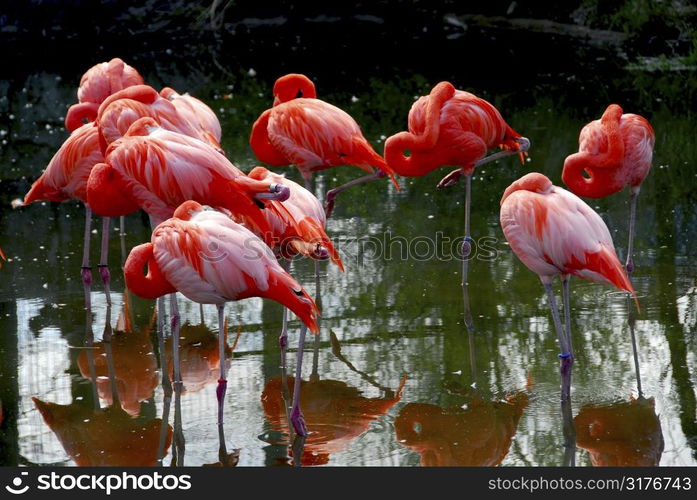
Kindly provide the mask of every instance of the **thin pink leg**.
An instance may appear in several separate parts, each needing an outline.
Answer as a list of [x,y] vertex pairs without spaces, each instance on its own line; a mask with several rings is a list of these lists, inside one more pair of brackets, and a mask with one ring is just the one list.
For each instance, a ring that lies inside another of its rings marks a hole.
[[386,173],[378,169],[375,173],[360,177],[337,187],[329,191],[326,196],[325,205],[325,213],[327,218],[330,216],[334,208],[334,200],[337,195],[343,191],[351,187],[368,182],[374,181],[386,177]]
[[303,413],[300,408],[300,398],[302,371],[303,352],[307,327],[303,324],[301,328],[298,342],[298,346],[293,396],[293,403],[291,411],[291,423],[295,431],[299,436],[306,437],[308,433]]
[[110,273],[108,267],[109,237],[110,239],[110,218],[106,217],[103,217],[102,232],[101,249],[100,262],[98,265],[99,272],[103,283],[108,306],[111,306],[110,285]]
[[81,275],[83,282],[86,308],[90,309],[91,303],[91,290],[92,278],[91,267],[89,263],[91,228],[91,210],[89,206],[85,204],[85,224],[83,248],[83,256],[81,268]]

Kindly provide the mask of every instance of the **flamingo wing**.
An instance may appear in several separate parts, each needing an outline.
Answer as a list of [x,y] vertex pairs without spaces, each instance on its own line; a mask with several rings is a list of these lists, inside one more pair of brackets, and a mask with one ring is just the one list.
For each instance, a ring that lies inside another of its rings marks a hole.
[[61,146],[52,158],[44,172],[32,185],[24,200],[25,205],[38,200],[63,201],[71,198],[86,201],[86,183],[93,166],[103,161],[103,156],[99,147],[99,139],[97,127],[91,122],[76,129]]

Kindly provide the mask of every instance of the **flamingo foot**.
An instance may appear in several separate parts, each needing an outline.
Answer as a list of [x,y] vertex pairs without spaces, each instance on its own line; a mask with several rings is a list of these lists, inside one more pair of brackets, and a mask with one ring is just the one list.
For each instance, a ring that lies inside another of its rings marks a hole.
[[437,188],[440,189],[450,187],[457,184],[464,173],[463,169],[458,169],[451,172],[447,175],[438,183]]
[[305,421],[304,416],[299,406],[294,406],[291,411],[291,415],[290,417],[291,423],[295,431],[299,436],[306,437],[308,434],[308,432]]

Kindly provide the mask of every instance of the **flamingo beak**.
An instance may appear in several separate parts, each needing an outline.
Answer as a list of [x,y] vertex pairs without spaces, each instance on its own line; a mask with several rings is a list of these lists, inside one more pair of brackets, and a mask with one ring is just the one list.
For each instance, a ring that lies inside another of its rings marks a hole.
[[259,193],[255,195],[255,198],[261,200],[286,201],[290,196],[290,188],[286,186],[280,184],[274,183],[269,186],[269,193]]

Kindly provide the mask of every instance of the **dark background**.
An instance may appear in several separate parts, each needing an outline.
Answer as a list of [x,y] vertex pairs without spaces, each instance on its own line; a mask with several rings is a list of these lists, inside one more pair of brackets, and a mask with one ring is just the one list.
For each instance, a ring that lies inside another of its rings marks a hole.
[[697,49],[697,7],[687,0],[573,0],[562,2],[542,0],[437,1],[297,2],[282,0],[211,0],[196,3],[179,0],[116,0],[97,2],[90,0],[34,0],[4,4],[0,17],[0,44],[3,56],[0,78],[18,80],[38,70],[58,73],[75,80],[91,65],[118,55],[145,74],[166,70],[200,73],[202,79],[225,77],[233,78],[253,67],[262,79],[270,81],[289,71],[309,73],[319,85],[334,86],[340,78],[343,86],[362,91],[372,77],[396,78],[419,74],[434,82],[447,78],[464,88],[514,94],[520,106],[527,106],[539,96],[554,96],[568,106],[593,108],[619,95],[647,113],[657,105],[685,111],[695,109]]

